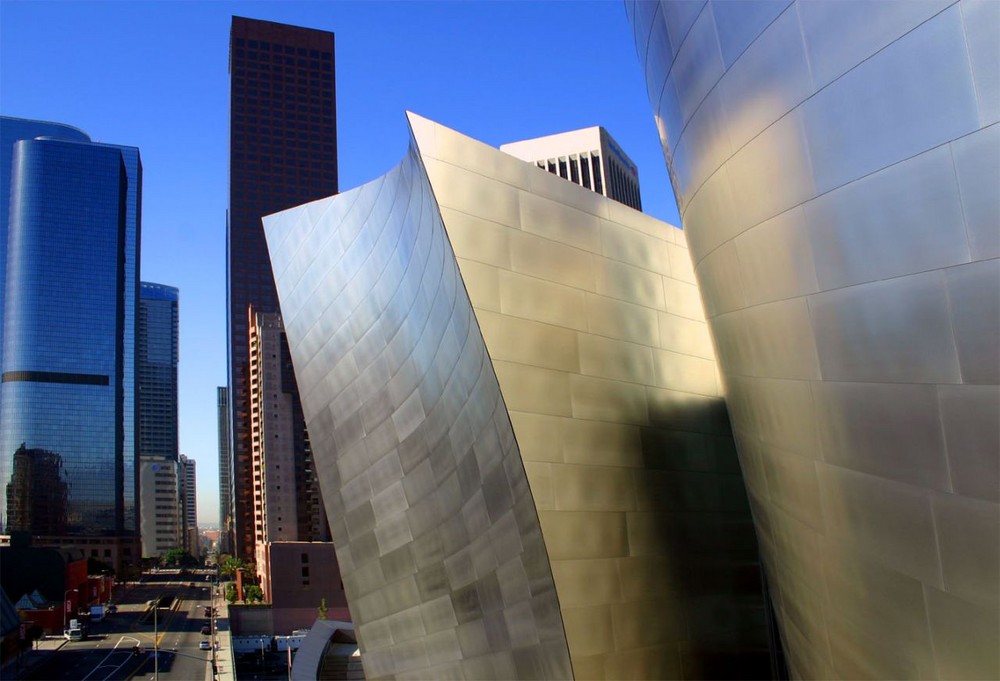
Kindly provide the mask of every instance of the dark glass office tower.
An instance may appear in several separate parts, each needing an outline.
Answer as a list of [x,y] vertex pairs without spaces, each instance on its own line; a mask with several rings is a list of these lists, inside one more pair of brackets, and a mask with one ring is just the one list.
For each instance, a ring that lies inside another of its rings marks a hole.
[[[253,510],[247,372],[249,347],[248,309],[251,304],[260,312],[278,312],[278,303],[260,217],[338,192],[334,60],[334,35],[329,32],[233,16],[230,45],[230,204],[227,244],[228,345],[233,437],[233,528],[236,554],[253,559]],[[304,432],[304,421],[297,426]]]
[[176,461],[178,457],[178,413],[179,297],[177,288],[143,281],[140,288],[138,365],[139,377],[139,451],[141,456],[164,456]]
[[[49,139],[21,140],[14,145],[12,164],[0,418],[0,475],[4,497],[1,505],[4,532],[29,531],[43,539],[59,529],[63,538],[102,537],[109,539],[99,553],[90,553],[118,566],[137,559],[135,365],[141,165],[136,148]],[[62,498],[65,492],[65,512],[25,512],[23,500]]]

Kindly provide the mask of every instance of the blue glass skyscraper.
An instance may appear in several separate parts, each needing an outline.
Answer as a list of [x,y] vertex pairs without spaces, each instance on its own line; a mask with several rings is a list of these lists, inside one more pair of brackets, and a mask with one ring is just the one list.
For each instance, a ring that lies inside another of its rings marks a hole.
[[155,283],[141,282],[138,331],[139,429],[139,451],[141,456],[164,456],[176,461],[178,457],[178,397],[179,297],[177,288]]
[[[141,163],[137,148],[46,138],[20,140],[13,145],[5,295],[2,383],[0,387],[0,478],[3,500],[0,506],[4,532],[27,531],[40,538],[72,544],[75,537],[103,537],[108,540],[97,548],[87,543],[88,554],[119,566],[137,559],[136,394],[136,332],[141,192]],[[55,498],[64,508],[50,508]]]
[[86,142],[91,140],[85,132],[65,124],[0,116],[0,348],[2,348],[2,340],[4,301],[3,281],[5,281],[7,240],[9,213],[9,203],[11,184],[11,171],[14,146],[19,140],[46,137]]

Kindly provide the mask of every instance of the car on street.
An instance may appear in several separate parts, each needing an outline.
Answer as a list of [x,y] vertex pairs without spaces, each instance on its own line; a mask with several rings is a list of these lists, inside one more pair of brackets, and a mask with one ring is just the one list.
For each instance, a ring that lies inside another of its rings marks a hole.
[[209,641],[207,640],[202,640],[199,645],[200,650],[209,650],[211,649],[211,645]]
[[210,626],[206,625],[201,628],[200,633],[203,635],[209,635],[211,632]]

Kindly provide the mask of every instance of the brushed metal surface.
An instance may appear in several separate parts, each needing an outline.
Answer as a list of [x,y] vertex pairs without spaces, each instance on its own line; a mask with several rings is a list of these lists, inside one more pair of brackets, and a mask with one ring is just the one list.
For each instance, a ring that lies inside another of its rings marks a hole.
[[406,159],[381,179],[345,194],[267,218],[267,232],[283,266],[277,280],[296,366],[304,375],[306,407],[324,492],[335,500],[329,509],[368,676],[392,678],[660,678],[664,674],[704,678],[721,658],[752,676],[767,675],[769,661],[754,537],[704,315],[683,232],[622,207],[411,113],[412,146]]
[[[653,5],[625,2],[651,104],[717,350],[740,460],[789,670],[798,678],[995,678],[1000,676],[997,503],[1000,485],[1000,207],[1000,89],[998,85],[1000,6],[988,1],[853,2],[848,0],[708,4],[662,0]],[[669,46],[672,57],[641,48],[656,41]],[[647,518],[633,530],[646,537],[652,520]]]
[[1000,21],[1000,6],[989,0],[972,0],[962,4],[963,20],[978,100],[980,120],[983,125],[997,122],[1000,118],[1000,48],[991,29]]
[[[571,669],[561,626],[516,603],[514,594],[552,602],[549,610],[559,611],[548,565],[526,556],[528,549],[544,555],[540,533],[523,532],[514,519],[517,498],[531,499],[526,483],[511,485],[507,475],[524,476],[523,468],[503,466],[517,451],[485,349],[436,210],[424,210],[434,199],[418,158],[413,152],[400,166],[371,185],[321,203],[350,205],[349,211],[300,209],[268,219],[271,242],[288,231],[301,241],[282,240],[282,248],[295,251],[278,277],[296,366],[322,372],[304,398],[325,498],[329,499],[339,551],[344,556],[344,580],[362,643],[367,674],[373,678],[462,673],[458,618],[451,594],[458,587],[515,580],[509,567],[499,570],[497,554],[503,550],[507,566],[533,560],[534,592],[516,587],[526,579],[503,584],[508,600],[479,601],[479,620],[506,624],[482,656],[513,646],[539,647],[551,641],[563,642],[530,659],[554,677],[570,677]],[[393,302],[410,304],[410,311],[389,325],[396,331],[388,337],[381,332]],[[474,199],[480,188],[472,181],[455,195],[454,205]],[[487,540],[474,542],[465,519]],[[401,299],[394,294],[402,287],[412,292]],[[335,319],[323,319],[329,309],[338,310]],[[484,512],[473,511],[478,498]],[[308,266],[290,264],[306,258]]]

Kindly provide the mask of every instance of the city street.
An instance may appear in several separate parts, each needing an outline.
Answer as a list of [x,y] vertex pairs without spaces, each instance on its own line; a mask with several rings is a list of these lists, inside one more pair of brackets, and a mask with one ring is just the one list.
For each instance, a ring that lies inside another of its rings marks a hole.
[[[193,581],[175,582],[177,575],[144,575],[144,582],[128,589],[118,602],[118,612],[99,623],[91,623],[88,640],[69,642],[48,655],[47,659],[22,678],[38,680],[111,681],[160,678],[181,681],[199,681],[212,678],[211,665],[212,651],[200,649],[200,643],[211,638],[200,633],[203,626],[209,625],[209,619],[205,617],[205,606],[211,604],[211,585],[200,575],[187,577]],[[160,607],[153,608],[146,605],[155,599]],[[154,659],[154,648],[158,649],[158,656]]]

